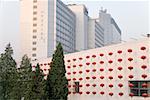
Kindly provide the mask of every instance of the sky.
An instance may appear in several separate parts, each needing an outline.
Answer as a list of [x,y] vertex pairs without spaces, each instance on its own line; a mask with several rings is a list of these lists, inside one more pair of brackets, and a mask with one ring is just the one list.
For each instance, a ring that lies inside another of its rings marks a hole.
[[[150,1],[146,0],[101,0],[61,0],[66,4],[71,3],[84,4],[88,9],[90,18],[91,17],[98,17],[99,11],[101,8],[102,7],[104,8],[102,9],[107,9],[107,11],[115,20],[118,25],[122,31],[122,40],[129,41],[129,40],[142,38],[144,34],[150,33],[150,18],[149,20],[150,14]],[[0,0],[0,53],[3,52],[4,48],[5,48],[6,44],[11,43],[16,55],[17,55],[19,48],[19,42],[20,40],[19,35],[20,37],[19,28],[19,0]]]

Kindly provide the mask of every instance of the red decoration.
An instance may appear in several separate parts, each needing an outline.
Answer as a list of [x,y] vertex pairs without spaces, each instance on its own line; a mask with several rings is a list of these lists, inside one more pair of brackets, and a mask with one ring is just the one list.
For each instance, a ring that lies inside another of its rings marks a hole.
[[86,65],[90,65],[89,61],[88,63],[87,61]]
[[40,64],[40,66],[43,66],[43,64]]
[[70,62],[70,60],[67,60],[67,62]]
[[111,60],[109,60],[108,63],[110,63],[110,64],[114,62]]
[[76,65],[73,65],[73,67],[76,67]]
[[141,56],[141,59],[144,59],[142,60],[146,59],[146,56]]
[[103,64],[104,62],[105,61],[100,61],[100,64]]
[[73,72],[73,74],[76,74],[76,72]]
[[34,68],[36,68],[36,66],[31,66]]
[[79,78],[80,81],[84,79],[83,78]]
[[91,70],[94,72],[96,72],[96,69]]
[[109,52],[108,55],[113,55],[113,53],[111,52]]
[[113,96],[113,93],[111,92],[108,94],[111,96]]
[[68,81],[71,81],[71,79],[68,79]]
[[73,85],[73,87],[76,87],[76,85]]
[[122,62],[122,59],[120,58],[119,57],[118,62]]
[[66,74],[70,75],[72,73],[69,72]]
[[82,85],[79,85],[79,87],[82,87]]
[[122,67],[118,67],[118,70],[122,70],[123,68]]
[[127,76],[131,79],[133,78],[133,75],[131,75]]
[[146,79],[145,78],[148,76],[146,74],[142,74],[142,78]]
[[82,74],[82,71],[79,71],[80,74]]
[[131,70],[134,68],[131,66],[129,66],[128,69]]
[[86,56],[86,58],[90,58],[90,56]]
[[121,92],[118,94],[121,96],[124,94]]
[[86,94],[90,94],[89,90],[88,92],[87,90]]
[[79,60],[82,60],[84,58],[80,57]]
[[48,63],[48,65],[51,65],[52,61],[51,63]]
[[86,70],[86,72],[90,72],[90,70]]
[[73,60],[74,61],[76,61],[75,57]]
[[120,50],[117,52],[120,54],[123,52]]
[[101,91],[100,94],[103,95],[104,93],[104,91]]
[[132,58],[128,58],[129,61],[132,61],[134,59]]
[[69,89],[71,86],[72,85],[68,85]]
[[44,74],[44,76],[47,76],[47,74]]
[[147,93],[143,93],[142,96],[144,97],[148,97],[148,94]]
[[101,53],[100,55],[101,57],[105,55]]
[[119,87],[123,87],[123,84],[119,83],[118,85]]
[[92,92],[95,96],[96,92],[95,91]]
[[100,76],[100,79],[104,79],[104,76]]
[[76,78],[73,78],[73,80],[76,80]]
[[146,65],[142,65],[141,67],[142,69],[146,69],[148,67]]
[[91,78],[90,77],[86,77],[87,80]]
[[147,88],[148,85],[145,83],[143,83],[142,86],[143,88]]
[[82,93],[83,92],[79,92],[80,96]]
[[94,87],[96,87],[96,84],[91,85]]
[[96,79],[96,77],[94,76],[91,78]]
[[109,76],[109,79],[113,79],[113,77],[111,76]]
[[94,65],[96,65],[96,62],[91,63]]
[[131,82],[129,85],[130,88],[134,86]]
[[80,64],[78,65],[81,67],[84,65]]
[[118,75],[118,79],[119,77],[120,79],[124,77],[122,75]]
[[67,68],[72,68],[69,66],[67,66]]
[[47,69],[44,69],[45,72]]
[[104,69],[102,68],[100,68],[100,71],[104,71]]
[[135,95],[132,93],[130,93],[129,96],[133,97]]
[[143,46],[142,48],[141,46],[141,50],[146,50],[146,47]]
[[101,87],[105,87],[104,86],[103,82],[102,84],[100,84]]
[[70,90],[68,93],[69,94],[71,94]]
[[113,71],[113,69],[111,68],[109,68],[109,71]]
[[44,66],[48,65],[46,64],[45,62]]
[[109,84],[109,87],[112,88],[114,86],[111,84]]
[[91,84],[86,84],[87,87],[91,86],[89,85]]
[[93,58],[97,57],[95,56],[97,55],[92,55]]
[[128,52],[131,53],[132,51],[132,49],[128,49]]

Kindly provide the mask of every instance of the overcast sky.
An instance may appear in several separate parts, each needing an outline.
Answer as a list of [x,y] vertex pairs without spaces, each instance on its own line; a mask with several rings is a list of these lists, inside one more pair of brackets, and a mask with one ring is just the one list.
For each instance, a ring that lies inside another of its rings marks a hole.
[[[61,0],[66,3],[66,4],[71,3],[85,4],[88,9],[90,17],[98,17],[98,13],[102,6],[105,9],[107,9],[107,12],[111,14],[122,31],[122,39],[127,41],[131,39],[129,38],[138,38],[136,39],[142,38],[141,34],[145,34],[150,33],[150,24],[149,26],[150,20],[149,21],[150,14],[150,10],[149,5],[150,7],[150,2],[147,0],[123,0],[116,0],[118,1],[110,0]],[[16,54],[18,52],[19,40],[19,0],[0,0],[0,53],[2,52],[8,42],[11,42]]]

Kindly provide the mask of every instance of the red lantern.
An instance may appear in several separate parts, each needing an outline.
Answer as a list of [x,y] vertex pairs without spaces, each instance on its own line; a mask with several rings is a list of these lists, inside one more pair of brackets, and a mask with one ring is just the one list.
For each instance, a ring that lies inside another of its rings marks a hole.
[[91,84],[86,84],[87,87],[91,86],[89,85]]
[[67,66],[67,68],[72,68],[69,66]]
[[70,75],[72,73],[69,72],[66,74]]
[[80,64],[78,65],[81,67],[84,65]]
[[71,86],[72,85],[68,85],[69,89]]
[[101,91],[100,94],[103,95],[104,95],[104,91]]
[[82,87],[82,85],[79,85],[79,87]]
[[108,63],[110,63],[110,64],[114,62],[111,60],[109,60]]
[[96,72],[96,69],[91,70],[94,72]]
[[92,92],[95,96],[96,92],[95,91]]
[[40,64],[40,66],[43,66],[43,64]]
[[113,55],[113,53],[111,52],[107,53],[110,55]]
[[87,80],[91,78],[90,77],[86,77]]
[[76,94],[76,92],[73,92],[73,94]]
[[122,70],[123,68],[122,67],[118,67],[118,70]]
[[48,63],[48,65],[51,65],[52,61],[51,63]]
[[119,77],[120,79],[124,77],[122,75],[118,75],[118,79]]
[[142,86],[143,88],[147,88],[147,84],[145,83],[143,83]]
[[129,85],[130,88],[134,86],[131,82]]
[[73,74],[76,74],[76,72],[73,72]]
[[100,76],[100,79],[104,79],[104,76]]
[[113,96],[113,93],[111,92],[108,94],[111,96]]
[[74,82],[76,79],[77,78],[73,78]]
[[111,68],[109,68],[109,71],[113,71],[113,69]]
[[131,70],[134,68],[131,66],[129,66],[128,69]]
[[96,87],[96,84],[91,85],[94,87]]
[[123,52],[120,50],[117,52],[120,54]]
[[46,64],[45,62],[44,66],[48,65]]
[[131,75],[127,76],[131,79],[133,78],[133,75]]
[[141,67],[142,69],[146,69],[148,67],[146,65],[142,65]]
[[96,65],[96,62],[91,63],[94,65]]
[[71,94],[70,90],[68,93],[69,94]]
[[71,79],[68,79],[68,81],[71,81]]
[[142,78],[146,79],[145,78],[148,76],[146,74],[142,74]]
[[97,55],[92,55],[93,58],[97,57],[95,56]]
[[123,84],[119,83],[121,84],[118,84],[119,87],[123,87]]
[[74,61],[76,61],[75,57],[73,60]]
[[83,78],[79,78],[80,81],[84,79]]
[[146,59],[146,56],[141,56],[141,59],[144,59],[142,60]]
[[100,55],[101,57],[105,55],[101,53]]
[[121,92],[118,94],[121,96],[124,94]]
[[87,59],[91,57],[90,56],[86,56]]
[[86,72],[90,72],[90,70],[86,70]]
[[129,61],[132,61],[134,59],[132,58],[128,58]]
[[114,86],[111,84],[109,84],[109,87],[112,88]]
[[100,61],[100,64],[103,64],[104,62],[105,61]]
[[86,65],[90,65],[89,61],[88,63],[87,61]]
[[47,69],[44,69],[45,72]]
[[73,65],[73,67],[76,67],[76,65]]
[[83,92],[79,92],[80,96],[82,93]]
[[135,95],[132,93],[130,93],[129,96],[133,97]]
[[102,68],[100,68],[100,71],[104,71],[104,69]]
[[142,46],[141,49],[142,50],[146,50],[146,47]]
[[73,87],[76,87],[76,85],[73,85]]
[[120,58],[119,57],[118,62],[122,62],[122,59]]
[[67,62],[70,62],[70,60],[67,60]]
[[132,49],[128,49],[128,52],[131,53],[132,51]]
[[89,90],[88,92],[87,90],[86,94],[90,94]]
[[104,86],[103,82],[102,84],[100,84],[101,87],[105,87]]
[[109,76],[109,79],[113,79],[113,77],[111,76]]
[[36,66],[31,66],[34,68],[36,68]]
[[82,60],[84,58],[80,57],[79,60]]
[[148,97],[148,94],[147,93],[143,93],[142,96],[144,97]]
[[94,76],[91,78],[96,79],[96,77]]
[[79,71],[80,74],[82,74],[82,71]]

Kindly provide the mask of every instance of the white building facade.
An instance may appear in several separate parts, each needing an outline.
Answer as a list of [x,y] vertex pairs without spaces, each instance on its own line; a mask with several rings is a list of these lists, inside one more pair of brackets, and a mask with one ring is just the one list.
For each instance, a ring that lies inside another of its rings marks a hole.
[[104,30],[97,20],[95,19],[93,19],[89,18],[88,25],[88,49],[98,48],[99,47],[103,47],[104,45]]
[[[68,80],[69,84],[68,85],[69,91],[68,100],[150,100],[150,66],[149,68],[150,62],[150,39],[142,39],[142,40],[123,43],[122,43],[115,45],[98,48],[79,52],[70,54],[66,54],[64,60],[65,60],[66,72],[66,76]],[[33,63],[33,67],[35,67],[34,64],[39,63],[41,68],[47,76],[51,60],[51,58],[47,58],[49,59],[41,59],[40,61],[34,62]]]

